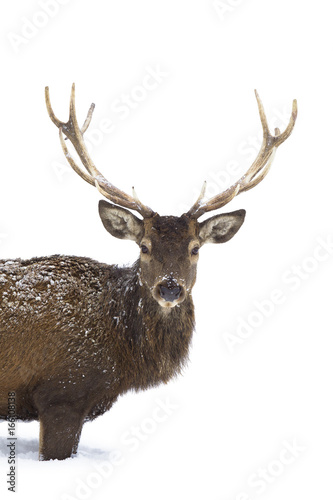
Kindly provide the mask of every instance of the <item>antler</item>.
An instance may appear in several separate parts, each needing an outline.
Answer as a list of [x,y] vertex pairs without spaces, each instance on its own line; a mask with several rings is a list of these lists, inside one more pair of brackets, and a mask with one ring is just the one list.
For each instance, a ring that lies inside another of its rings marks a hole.
[[[117,205],[137,211],[144,217],[151,217],[155,212],[147,206],[143,205],[139,200],[133,188],[133,196],[128,195],[124,192],[120,190],[106,179],[95,166],[87,150],[83,137],[84,132],[86,131],[90,124],[95,105],[91,104],[85,121],[81,130],[78,124],[75,107],[75,85],[73,82],[71,91],[69,117],[67,122],[60,121],[54,114],[50,101],[49,92],[49,88],[45,86],[45,97],[47,110],[51,120],[59,129],[59,136],[63,151],[67,160],[75,172],[87,182],[97,188],[101,194]],[[63,134],[68,138],[73,145],[83,165],[88,173],[82,170],[76,163],[69,152],[64,139]]]
[[198,199],[186,214],[189,217],[197,219],[205,213],[222,207],[231,201],[235,196],[256,186],[267,174],[273,161],[276,150],[290,135],[294,127],[297,115],[297,101],[293,100],[292,112],[289,123],[284,132],[280,133],[279,129],[275,127],[275,135],[271,135],[268,127],[267,120],[262,103],[256,90],[255,95],[257,100],[261,122],[263,130],[263,142],[258,154],[252,165],[244,175],[228,189],[205,202],[202,201],[205,193],[206,183],[205,181],[202,190]]

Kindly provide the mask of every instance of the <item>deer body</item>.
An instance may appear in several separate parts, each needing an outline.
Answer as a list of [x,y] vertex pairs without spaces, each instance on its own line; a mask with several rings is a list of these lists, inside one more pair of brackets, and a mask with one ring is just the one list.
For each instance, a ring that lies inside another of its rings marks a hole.
[[[190,296],[183,307],[170,309],[170,314],[164,314],[145,286],[139,284],[139,262],[128,268],[104,265],[86,258],[55,256],[48,258],[34,259],[26,261],[0,261],[0,288],[2,295],[0,314],[0,352],[8,352],[0,372],[0,416],[5,417],[7,410],[9,392],[16,392],[16,416],[23,420],[41,419],[42,425],[52,424],[53,442],[47,443],[48,436],[44,436],[44,448],[41,453],[43,458],[50,458],[49,453],[57,452],[57,458],[64,458],[71,455],[76,448],[77,442],[64,449],[59,436],[68,429],[68,415],[73,412],[76,418],[70,419],[72,436],[78,435],[85,420],[90,420],[108,410],[119,395],[131,389],[145,389],[166,381],[180,371],[187,359],[194,321],[193,304]],[[62,418],[58,420],[58,428],[55,419],[56,411],[62,413]]]
[[[16,414],[21,420],[40,420],[40,459],[65,459],[76,452],[83,423],[94,418],[108,410],[120,395],[131,389],[138,390],[165,383],[180,372],[187,361],[194,325],[194,309],[191,292],[195,283],[199,250],[204,243],[223,243],[232,238],[243,224],[246,211],[240,210],[211,217],[201,222],[197,221],[204,213],[220,208],[241,192],[252,188],[262,180],[269,170],[276,148],[291,134],[296,118],[296,101],[288,127],[281,135],[276,128],[275,135],[270,134],[262,105],[257,95],[260,116],[264,133],[263,144],[258,156],[244,176],[227,190],[204,203],[204,189],[191,209],[180,217],[161,216],[140,202],[133,189],[133,196],[129,196],[107,181],[94,165],[85,147],[83,135],[90,123],[94,104],[90,109],[82,129],[78,126],[75,109],[75,97],[73,84],[70,105],[70,114],[68,122],[62,122],[54,115],[46,87],[46,103],[50,118],[59,129],[61,144],[66,157],[73,169],[86,181],[97,188],[111,203],[99,201],[99,213],[104,226],[114,237],[133,240],[140,248],[140,257],[132,266],[122,268],[99,263],[88,258],[57,256],[27,260],[0,261],[0,418],[8,418],[8,394],[15,395]],[[70,140],[86,170],[78,166],[67,149],[63,134]],[[136,217],[130,210],[138,212],[143,218]]]

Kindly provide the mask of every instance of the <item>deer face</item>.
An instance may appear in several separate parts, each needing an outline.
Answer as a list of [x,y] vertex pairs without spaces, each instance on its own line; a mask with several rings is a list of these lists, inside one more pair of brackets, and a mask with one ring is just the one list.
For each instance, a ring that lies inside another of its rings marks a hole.
[[182,302],[191,291],[196,279],[196,270],[200,245],[196,222],[186,217],[161,216],[157,215],[143,221],[144,230],[142,238],[139,244],[141,251],[140,259],[141,267],[141,279],[149,288],[155,300],[163,307],[173,307]]
[[140,279],[143,285],[148,287],[153,297],[161,307],[171,308],[181,303],[190,294],[196,279],[196,272],[200,246],[207,242],[220,243],[227,241],[236,233],[244,221],[245,211],[241,210],[231,213],[214,216],[201,223],[185,214],[180,217],[155,215],[140,220],[129,211],[101,200],[99,206],[100,215],[105,228],[115,237],[134,240],[140,246]]

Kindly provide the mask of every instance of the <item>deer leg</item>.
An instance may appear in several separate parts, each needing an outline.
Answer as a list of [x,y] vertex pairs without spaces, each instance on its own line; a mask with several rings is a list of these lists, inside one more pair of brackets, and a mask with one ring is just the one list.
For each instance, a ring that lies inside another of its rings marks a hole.
[[39,460],[48,460],[55,459],[62,460],[70,457],[76,454],[81,432],[84,418],[83,412],[79,412],[68,404],[56,404],[50,406],[39,413],[40,427],[39,450]]

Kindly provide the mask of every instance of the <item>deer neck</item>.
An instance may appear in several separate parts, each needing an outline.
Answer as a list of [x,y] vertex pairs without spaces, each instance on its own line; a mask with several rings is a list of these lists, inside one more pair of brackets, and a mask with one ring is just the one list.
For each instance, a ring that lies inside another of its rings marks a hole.
[[[132,281],[125,286],[130,292],[126,300],[130,306],[130,318],[131,329],[122,330],[124,348],[123,353],[127,360],[127,369],[128,381],[132,388],[143,389],[169,380],[181,372],[187,361],[194,327],[194,306],[190,295],[178,306],[172,308],[166,313],[153,297],[149,289],[142,281],[140,275],[140,264],[138,260],[132,267]],[[131,369],[129,369],[129,359],[131,359]]]

